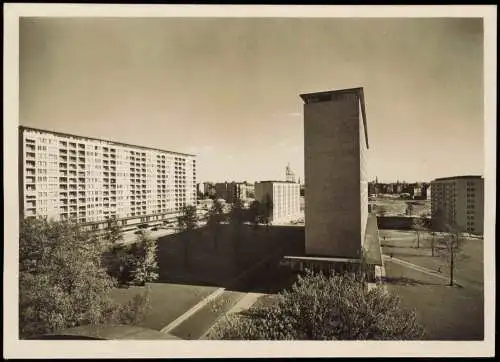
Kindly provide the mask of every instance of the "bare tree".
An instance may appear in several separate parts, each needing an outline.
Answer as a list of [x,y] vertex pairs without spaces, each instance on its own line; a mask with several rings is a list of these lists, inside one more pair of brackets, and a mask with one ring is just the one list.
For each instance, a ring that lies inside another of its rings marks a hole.
[[406,211],[405,211],[407,216],[412,216],[413,210],[414,207],[412,203],[408,202],[407,204]]
[[463,241],[461,235],[461,230],[453,223],[447,220],[442,210],[438,209],[433,215],[433,226],[447,234],[446,237],[438,239],[436,244],[433,247],[436,248],[440,255],[446,258],[448,263],[450,276],[449,285],[454,286],[454,276],[456,269],[457,257],[462,248]]
[[430,245],[431,243],[431,254],[433,258],[435,256],[436,236],[436,232],[433,231],[429,234],[431,234]]
[[417,248],[420,248],[421,234],[425,231],[427,230],[426,225],[426,220],[424,216],[422,216],[418,218],[414,218],[412,222],[413,229],[415,230],[417,237]]

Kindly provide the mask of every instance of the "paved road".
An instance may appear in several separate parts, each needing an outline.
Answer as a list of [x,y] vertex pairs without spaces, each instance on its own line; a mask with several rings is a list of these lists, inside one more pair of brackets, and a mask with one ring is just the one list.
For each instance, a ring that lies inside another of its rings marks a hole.
[[227,312],[241,300],[247,293],[242,292],[226,291],[214,301],[207,304],[192,316],[168,333],[186,340],[196,340],[203,336],[206,331],[223,315]]

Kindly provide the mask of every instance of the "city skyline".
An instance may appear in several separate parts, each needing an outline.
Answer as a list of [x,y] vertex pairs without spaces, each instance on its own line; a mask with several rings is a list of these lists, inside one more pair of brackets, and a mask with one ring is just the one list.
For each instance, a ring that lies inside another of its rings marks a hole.
[[463,174],[483,174],[483,136],[482,19],[280,19],[276,18],[206,19],[202,18],[150,19],[23,18],[20,23],[20,125],[194,154],[199,160],[199,181],[254,181],[285,178],[285,168],[288,162],[298,178],[304,181],[303,128],[303,111],[299,94],[304,93],[362,86],[367,96],[368,130],[370,137],[370,160],[367,172],[370,180],[416,182]]

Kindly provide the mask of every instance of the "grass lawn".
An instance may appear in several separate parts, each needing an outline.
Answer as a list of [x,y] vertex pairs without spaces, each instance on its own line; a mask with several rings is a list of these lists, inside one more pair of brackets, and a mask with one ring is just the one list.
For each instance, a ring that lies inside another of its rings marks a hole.
[[150,289],[150,308],[146,316],[138,325],[139,326],[159,330],[167,325],[214,291],[217,288],[202,286],[160,283],[151,283],[144,287],[117,288],[113,290],[112,295],[113,299],[120,303],[124,303],[132,299],[134,295],[142,293],[148,286]]
[[[387,230],[380,230],[379,233],[383,247],[383,252],[388,255],[392,253],[394,257],[398,258],[417,265],[436,271],[441,270],[442,275],[449,275],[449,264],[447,255],[437,253],[432,257],[431,241],[432,237],[429,233],[421,233],[420,238],[420,247],[417,249],[417,237],[415,232],[409,231]],[[483,286],[483,240],[473,238],[463,237],[463,245],[461,250],[457,255],[455,261],[455,272],[454,279],[476,289],[482,290]]]
[[426,330],[426,340],[482,340],[484,333],[484,310],[483,293],[473,289],[445,286],[445,281],[395,263],[387,261],[386,266],[387,286],[389,291],[400,296],[403,306],[406,308],[415,310],[418,318]]
[[412,200],[384,198],[375,198],[375,200],[369,203],[379,206],[383,206],[385,208],[387,216],[405,216],[406,214],[407,202],[418,203],[413,206],[412,216],[416,216],[420,215],[423,213],[430,213],[431,209],[430,204],[430,200]]

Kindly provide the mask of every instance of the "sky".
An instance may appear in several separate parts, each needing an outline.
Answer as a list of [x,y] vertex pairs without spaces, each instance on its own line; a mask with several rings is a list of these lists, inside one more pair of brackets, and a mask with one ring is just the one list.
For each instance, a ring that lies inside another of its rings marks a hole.
[[254,181],[284,178],[287,163],[303,181],[304,175],[303,124],[303,103],[298,94],[357,87],[364,87],[370,152],[367,172],[371,180],[378,176],[379,181],[429,181],[433,178],[467,174],[483,174],[483,19],[437,18],[418,19],[304,18],[25,18],[20,20],[19,87],[19,112],[21,125],[198,155],[198,181]]

